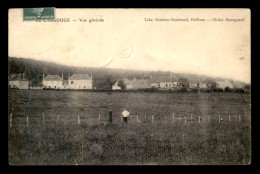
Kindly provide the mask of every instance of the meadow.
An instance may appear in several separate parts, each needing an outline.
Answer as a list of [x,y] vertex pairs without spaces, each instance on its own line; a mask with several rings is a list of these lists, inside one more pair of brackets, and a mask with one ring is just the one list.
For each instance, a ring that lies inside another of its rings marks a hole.
[[[8,131],[9,163],[13,165],[145,165],[149,164],[166,165],[194,165],[198,164],[215,165],[243,165],[250,164],[251,158],[251,94],[231,93],[170,93],[114,92],[110,94],[103,92],[64,91],[34,90],[8,90],[8,97]],[[123,108],[127,108],[131,114],[126,125],[121,122],[121,113]],[[108,124],[108,107],[112,107],[113,115],[113,124]]]

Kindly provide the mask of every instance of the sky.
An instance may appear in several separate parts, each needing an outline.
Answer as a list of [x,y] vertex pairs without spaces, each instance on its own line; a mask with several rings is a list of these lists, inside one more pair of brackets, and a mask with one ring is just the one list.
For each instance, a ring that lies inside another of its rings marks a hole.
[[[58,20],[66,18],[70,18],[70,22],[45,22],[23,21],[23,9],[9,9],[8,40],[8,53],[10,57],[31,58],[37,60],[48,61],[71,66],[116,68],[123,69],[157,71],[157,70],[174,72],[179,73],[190,73],[215,77],[230,78],[248,83],[251,81],[251,57],[250,10],[246,9],[55,9],[55,16]],[[180,18],[184,19],[188,18],[190,22],[184,21],[172,21],[171,18],[175,19]],[[92,19],[103,19],[104,22],[88,22]],[[243,21],[225,21],[225,18],[234,19],[243,19]],[[205,21],[191,21],[191,18],[196,18],[205,19]],[[168,19],[171,21],[156,21],[156,18],[161,19]],[[79,18],[87,19],[87,22],[80,22]],[[219,19],[223,19],[223,21],[213,21],[214,18]],[[153,21],[145,21],[145,18],[153,19]]]

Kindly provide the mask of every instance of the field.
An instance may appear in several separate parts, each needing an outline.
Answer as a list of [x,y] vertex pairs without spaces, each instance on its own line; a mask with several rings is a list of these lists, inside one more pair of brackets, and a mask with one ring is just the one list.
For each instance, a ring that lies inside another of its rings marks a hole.
[[[204,164],[213,165],[220,164],[227,165],[250,164],[251,158],[251,94],[225,93],[160,93],[114,92],[110,94],[102,92],[53,91],[39,90],[8,90],[9,163],[13,165],[127,165],[144,165],[148,164],[167,165],[187,165]],[[131,114],[126,125],[122,123],[120,115],[124,106]],[[112,107],[113,115],[113,124],[108,124],[108,107]]]

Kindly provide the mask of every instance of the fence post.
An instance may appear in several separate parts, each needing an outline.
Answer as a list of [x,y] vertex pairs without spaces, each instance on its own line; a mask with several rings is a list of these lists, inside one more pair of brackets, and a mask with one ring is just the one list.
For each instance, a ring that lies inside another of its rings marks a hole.
[[27,120],[26,118],[27,126],[28,127],[29,127],[28,118],[28,114],[27,116]]
[[154,121],[154,115],[152,115],[152,125]]
[[200,115],[199,117],[199,124],[200,122]]
[[59,113],[57,116],[57,123],[58,125],[59,117]]
[[99,113],[99,124],[100,122],[101,117]]
[[172,123],[174,123],[174,114],[173,112]]
[[10,115],[10,128],[12,128],[12,112]]
[[42,122],[43,120],[43,125],[45,128],[45,117],[43,112],[42,114],[43,118]]
[[78,114],[78,124],[80,124],[80,116]]

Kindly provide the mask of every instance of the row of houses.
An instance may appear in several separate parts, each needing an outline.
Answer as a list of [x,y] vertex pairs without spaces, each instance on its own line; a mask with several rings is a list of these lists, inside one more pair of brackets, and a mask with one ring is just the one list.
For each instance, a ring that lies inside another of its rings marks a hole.
[[[152,88],[163,89],[168,90],[166,89],[171,89],[175,90],[180,89],[184,87],[186,87],[190,89],[207,89],[211,87],[211,83],[193,81],[187,82],[189,83],[185,85],[176,79],[169,76],[150,76],[150,79],[135,79],[131,80],[127,79],[121,79],[121,80],[124,84],[126,90],[141,89]],[[234,88],[234,84],[227,80],[223,80],[225,81],[217,81],[216,84],[216,88],[224,89],[229,86],[230,90]],[[118,84],[120,80],[118,80],[112,87],[112,90],[121,90],[121,88]]]
[[[118,79],[114,85],[113,83],[112,90],[120,90],[123,88],[118,84],[121,80],[125,87],[124,89],[128,90],[145,89],[149,88],[166,89],[180,89],[184,87],[187,87],[190,89],[197,88],[204,89],[208,89],[211,85],[210,83],[191,81],[185,86],[184,84],[175,79],[168,76],[150,76],[150,79],[138,79],[134,78],[133,80],[129,79]],[[58,75],[48,75],[45,77],[43,73],[43,78],[42,82],[43,88],[58,89],[93,89],[93,79],[92,75],[84,74],[74,74],[68,77],[68,80],[64,80],[63,73],[61,77]],[[11,88],[25,89],[29,89],[29,80],[26,78],[24,73],[22,74],[16,74],[12,75],[10,81],[9,79],[9,84]],[[228,86],[231,90],[235,87],[233,82],[226,80],[221,81],[216,81],[216,88],[224,89]]]
[[[85,74],[74,74],[67,79],[69,80],[64,80],[63,77],[63,73],[61,78],[59,75],[48,75],[45,77],[43,73],[43,78],[42,82],[43,88],[58,89],[93,89],[93,82],[92,73],[91,75]],[[24,73],[22,74],[15,74],[11,75],[9,82],[9,86],[12,88],[25,89],[29,89],[29,80],[26,78]]]

